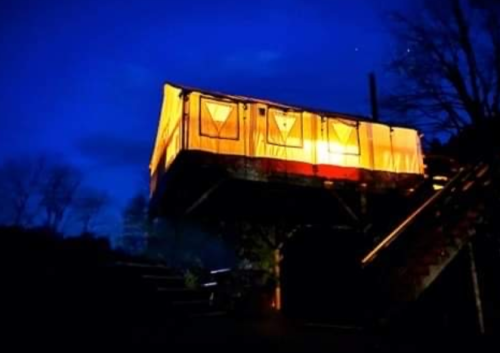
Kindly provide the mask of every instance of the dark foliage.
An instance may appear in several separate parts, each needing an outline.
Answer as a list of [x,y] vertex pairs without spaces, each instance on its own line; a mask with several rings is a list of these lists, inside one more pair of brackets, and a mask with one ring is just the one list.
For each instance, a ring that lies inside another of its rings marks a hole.
[[[64,344],[83,341],[87,339],[129,343],[127,337],[140,341],[146,327],[158,327],[159,320],[166,326],[178,318],[168,306],[155,300],[148,288],[142,284],[137,276],[117,269],[113,265],[120,261],[145,261],[111,250],[107,239],[96,239],[90,236],[65,239],[45,229],[25,230],[18,228],[0,228],[0,236],[2,243],[0,250],[0,263],[2,283],[2,320],[12,332],[13,337],[21,342],[26,337],[31,337],[41,344]],[[151,330],[147,334],[155,334]]]

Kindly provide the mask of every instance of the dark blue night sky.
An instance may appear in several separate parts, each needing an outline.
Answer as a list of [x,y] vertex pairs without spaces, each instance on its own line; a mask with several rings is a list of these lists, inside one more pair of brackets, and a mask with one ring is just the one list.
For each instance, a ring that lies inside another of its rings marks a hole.
[[353,0],[349,1],[331,0],[175,1],[65,0],[2,0],[0,4],[0,45],[1,55],[0,78],[0,160],[8,156],[46,152],[62,153],[86,171],[88,183],[107,189],[120,205],[144,184],[159,114],[163,81],[172,81],[192,86],[273,99],[345,112],[368,114],[367,72],[376,71],[381,82],[384,78],[384,63],[389,58],[390,46],[383,15],[397,6],[400,1]]

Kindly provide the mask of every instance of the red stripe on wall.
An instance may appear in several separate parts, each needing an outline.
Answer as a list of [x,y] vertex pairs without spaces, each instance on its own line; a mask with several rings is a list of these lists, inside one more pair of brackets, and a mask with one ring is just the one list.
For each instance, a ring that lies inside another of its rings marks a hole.
[[269,173],[291,174],[305,176],[312,176],[330,179],[336,179],[356,181],[360,181],[360,171],[358,168],[327,165],[319,165],[315,166],[311,164],[302,162],[287,161],[271,159],[259,159],[260,163],[259,164],[262,172]]

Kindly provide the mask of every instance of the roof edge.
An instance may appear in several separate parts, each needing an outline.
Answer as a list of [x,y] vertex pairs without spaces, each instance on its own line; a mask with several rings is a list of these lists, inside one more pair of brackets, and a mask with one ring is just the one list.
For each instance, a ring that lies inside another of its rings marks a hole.
[[285,103],[275,101],[261,98],[257,98],[249,96],[243,96],[234,94],[230,94],[222,92],[195,87],[177,83],[170,81],[166,81],[164,85],[169,85],[175,88],[180,89],[186,92],[199,92],[204,95],[209,95],[213,97],[230,99],[239,101],[245,103],[258,103],[265,104],[274,108],[287,109],[299,111],[304,111],[316,114],[326,118],[331,118],[338,117],[350,120],[383,125],[390,127],[402,128],[420,131],[415,127],[402,124],[397,124],[386,122],[374,121],[371,117],[357,114],[347,113],[313,108],[305,106]]

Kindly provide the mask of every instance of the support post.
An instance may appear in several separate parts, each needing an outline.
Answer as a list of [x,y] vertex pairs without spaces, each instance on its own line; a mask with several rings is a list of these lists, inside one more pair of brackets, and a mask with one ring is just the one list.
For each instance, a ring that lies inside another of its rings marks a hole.
[[485,329],[483,311],[482,305],[481,294],[479,284],[475,259],[473,245],[470,240],[468,243],[468,248],[472,280],[475,302],[478,323],[480,334],[483,335],[485,334]]
[[276,283],[274,295],[274,306],[277,311],[281,311],[282,307],[281,285],[280,268],[281,252],[279,248],[274,250],[274,273],[276,281]]

